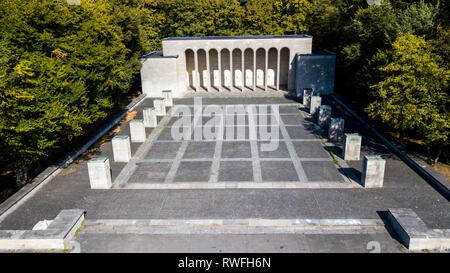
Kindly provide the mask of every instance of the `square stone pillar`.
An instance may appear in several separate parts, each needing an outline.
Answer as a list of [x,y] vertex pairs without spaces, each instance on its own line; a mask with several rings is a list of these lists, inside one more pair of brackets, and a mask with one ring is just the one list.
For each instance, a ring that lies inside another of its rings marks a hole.
[[364,156],[363,163],[362,175],[361,180],[364,187],[369,188],[373,188],[382,187],[384,178],[385,166],[385,160],[381,156],[377,155],[371,156]]
[[90,183],[91,189],[109,189],[112,185],[109,159],[106,157],[94,157],[87,162],[89,179]]
[[342,140],[343,139],[344,129],[344,119],[340,118],[331,118],[330,121],[328,132],[328,139],[333,142],[337,142]]
[[166,107],[172,107],[173,105],[173,98],[172,91],[170,90],[163,90],[162,93],[164,99],[164,103]]
[[310,108],[309,110],[310,114],[314,116],[318,111],[321,104],[321,97],[319,96],[311,96],[310,103]]
[[310,102],[312,94],[313,94],[313,90],[310,88],[306,88],[304,89],[303,90],[303,104],[305,107],[309,107],[310,106]]
[[156,111],[156,115],[159,116],[164,116],[166,115],[165,102],[164,98],[160,97],[156,97],[158,98],[154,98],[153,101],[154,107]]
[[157,118],[156,111],[154,107],[145,107],[143,110],[143,114],[144,126],[147,127],[153,128],[157,126]]
[[360,158],[360,153],[362,138],[360,135],[356,134],[345,134],[344,139],[343,152],[343,156],[344,160],[359,160]]
[[318,121],[318,125],[323,128],[327,128],[330,122],[331,116],[331,106],[325,105],[321,105],[319,108]]
[[144,123],[142,119],[134,119],[129,122],[130,126],[130,128],[131,142],[135,143],[138,142],[145,142],[146,138]]
[[112,145],[113,151],[114,161],[119,162],[129,162],[131,158],[131,148],[130,139],[128,135],[117,135],[112,138]]

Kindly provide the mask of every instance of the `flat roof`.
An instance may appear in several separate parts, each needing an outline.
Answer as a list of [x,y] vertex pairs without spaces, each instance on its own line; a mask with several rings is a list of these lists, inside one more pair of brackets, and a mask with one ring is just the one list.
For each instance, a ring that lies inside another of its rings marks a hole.
[[219,40],[224,39],[222,40],[231,39],[270,39],[291,38],[312,38],[312,36],[308,35],[300,34],[302,35],[271,35],[249,36],[207,36],[185,37],[167,37],[162,39],[163,41],[176,40]]
[[139,57],[140,59],[147,58],[178,58],[178,56],[176,55],[169,55],[165,56],[162,51],[153,51],[151,52],[143,55]]

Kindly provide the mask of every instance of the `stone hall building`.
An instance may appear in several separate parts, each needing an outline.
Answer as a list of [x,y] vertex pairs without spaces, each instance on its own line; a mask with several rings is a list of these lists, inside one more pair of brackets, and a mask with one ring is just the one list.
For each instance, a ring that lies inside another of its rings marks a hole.
[[299,92],[304,88],[311,88],[315,91],[323,94],[333,92],[334,86],[335,54],[326,50],[317,52],[312,49],[312,36],[304,35],[285,35],[279,36],[272,35],[268,36],[170,37],[162,39],[162,51],[154,51],[140,57],[142,65],[141,72],[141,77],[143,92],[149,97],[160,97],[162,90],[172,90],[174,97],[185,97],[188,93],[221,92],[249,92],[253,91],[266,92],[270,91]]

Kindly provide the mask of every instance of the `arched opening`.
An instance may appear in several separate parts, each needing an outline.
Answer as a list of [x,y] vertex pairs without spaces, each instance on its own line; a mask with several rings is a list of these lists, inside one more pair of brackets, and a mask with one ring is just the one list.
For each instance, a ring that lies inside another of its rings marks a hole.
[[207,90],[208,82],[208,74],[206,60],[206,51],[202,49],[201,49],[197,51],[199,78],[199,85],[206,90]]
[[219,85],[219,75],[218,56],[218,51],[215,49],[211,49],[209,52],[209,61],[210,71],[209,78],[211,87],[217,88],[218,91]]
[[256,52],[256,86],[264,89],[265,81],[265,69],[266,71],[265,62],[266,62],[265,57],[265,49],[261,48],[259,48]]
[[239,89],[242,88],[243,84],[243,68],[242,66],[243,62],[242,55],[242,51],[239,49],[234,49],[232,52],[232,86]]
[[248,88],[253,89],[253,73],[254,69],[253,64],[254,63],[253,50],[249,48],[244,51],[244,86]]
[[194,88],[195,84],[194,80],[195,78],[195,69],[194,54],[193,50],[189,49],[188,48],[185,52],[186,64],[186,71],[187,83],[187,87],[189,87]]
[[222,87],[225,87],[231,90],[231,76],[230,51],[227,49],[222,49],[220,53],[221,55],[221,81]]
[[290,53],[288,48],[282,48],[280,52],[280,65],[279,80],[280,80],[279,84],[280,88],[287,90],[288,84],[289,64],[290,60],[289,59],[289,55]]
[[267,78],[267,86],[271,88],[276,89],[276,83],[278,79],[277,73],[278,59],[277,61],[278,54],[278,50],[275,48],[270,48],[268,52],[268,59]]

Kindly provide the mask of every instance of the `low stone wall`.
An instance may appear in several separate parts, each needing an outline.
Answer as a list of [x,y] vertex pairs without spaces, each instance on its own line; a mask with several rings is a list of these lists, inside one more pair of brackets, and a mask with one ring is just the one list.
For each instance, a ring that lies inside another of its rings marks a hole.
[[63,250],[69,248],[70,242],[75,235],[76,232],[84,220],[85,210],[77,209],[72,209],[68,210],[62,210],[48,226],[46,229],[38,230],[0,230],[0,250],[48,250],[52,249],[57,250]]
[[417,251],[424,250],[443,250],[450,249],[450,229],[429,229],[413,210],[406,208],[398,208],[396,209],[389,209],[388,219],[393,228],[400,237],[400,239],[408,249]]

